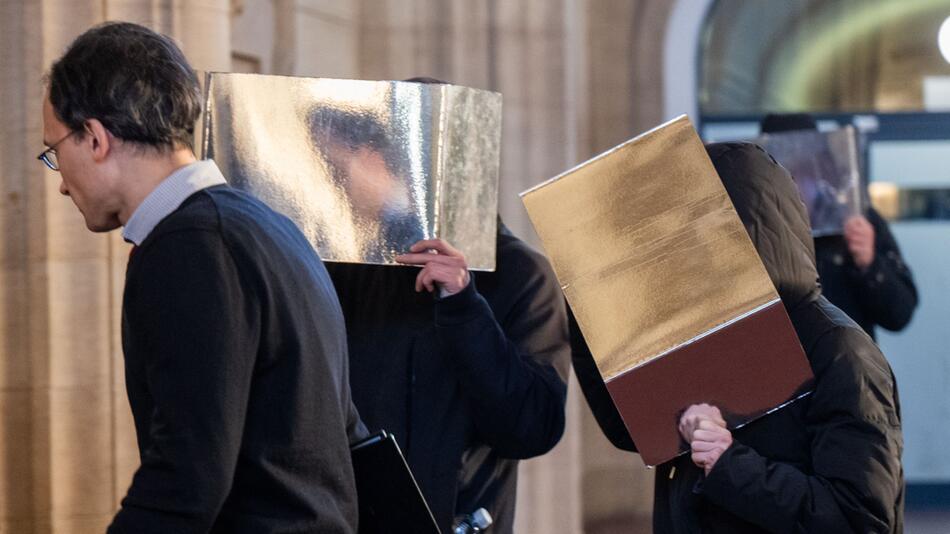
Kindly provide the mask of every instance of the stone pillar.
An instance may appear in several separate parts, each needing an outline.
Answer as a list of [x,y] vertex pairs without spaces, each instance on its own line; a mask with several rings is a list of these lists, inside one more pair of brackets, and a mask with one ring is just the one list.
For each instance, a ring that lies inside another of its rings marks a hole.
[[[626,46],[633,60],[629,71],[632,81],[632,93],[634,97],[630,118],[632,127],[639,133],[654,127],[664,120],[664,86],[663,79],[664,41],[673,7],[673,0],[636,0],[637,7],[628,25],[634,27]],[[686,35],[678,38],[685,40]]]
[[[33,531],[38,533],[93,532],[104,528],[114,507],[115,493],[113,474],[113,410],[111,350],[110,238],[88,232],[72,201],[58,194],[59,175],[35,165],[25,175],[35,177],[29,188],[27,207],[35,218],[28,220],[29,310],[32,410]],[[39,16],[41,48],[30,71],[43,73],[76,35],[104,18],[102,2],[68,2],[46,1]],[[28,113],[27,142],[42,139],[41,108],[43,89],[33,74],[18,81]]]
[[275,25],[272,64],[272,73],[290,75],[331,78],[355,78],[358,70],[357,25],[357,0],[273,0]]
[[[589,39],[588,61],[589,143],[582,147],[586,157],[592,157],[662,122],[662,49],[664,32],[671,5],[670,0],[640,0],[635,2],[590,2],[588,15]],[[586,405],[583,411],[583,496],[585,531],[591,534],[621,532],[652,532],[653,471],[645,468],[638,455],[618,450],[606,440]]]
[[[44,312],[29,305],[33,297],[46,298],[47,289],[30,282],[42,276],[31,257],[30,234],[41,233],[45,223],[45,205],[36,196],[45,190],[43,182],[48,176],[25,155],[41,150],[41,132],[36,121],[39,111],[41,64],[43,57],[43,31],[25,31],[31,21],[38,21],[43,6],[21,2],[2,2],[0,8],[0,113],[5,118],[2,124],[4,142],[0,144],[0,207],[0,330],[3,342],[0,346],[0,532],[34,532],[34,508],[49,508],[49,484],[34,478],[34,462],[41,465],[48,456],[49,446],[42,446],[38,437],[48,433],[33,418],[33,411],[47,411],[48,397],[36,375],[41,373],[31,355],[31,349],[47,353],[44,331],[35,326],[38,320],[44,322]],[[34,90],[28,90],[27,78],[33,80]]]
[[106,20],[123,20],[142,24],[154,30],[174,38],[185,53],[193,68],[204,71],[216,70],[221,71],[230,71],[231,59],[231,13],[240,7],[240,3],[233,0],[104,0]]
[[197,68],[229,68],[229,3],[225,0],[197,2],[90,0],[44,0],[0,2],[0,111],[3,117],[0,162],[4,170],[0,184],[0,331],[3,341],[0,345],[0,532],[47,534],[103,533],[125,491],[139,460],[124,387],[119,328],[121,298],[128,247],[116,233],[105,235],[89,233],[71,200],[59,194],[60,177],[32,157],[42,149],[42,75],[79,33],[104,20],[126,19],[145,23],[178,39]]

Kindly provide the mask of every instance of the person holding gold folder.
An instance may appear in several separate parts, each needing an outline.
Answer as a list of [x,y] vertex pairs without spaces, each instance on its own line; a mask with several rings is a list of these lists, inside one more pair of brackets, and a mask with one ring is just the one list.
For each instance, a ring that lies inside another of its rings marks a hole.
[[[816,378],[813,393],[738,429],[728,429],[717,406],[700,404],[686,408],[678,428],[690,451],[657,467],[655,480],[654,531],[660,533],[895,533],[902,532],[904,481],[901,461],[902,443],[900,407],[893,373],[877,346],[858,325],[823,297],[819,286],[808,216],[788,173],[760,148],[747,143],[709,144],[706,149],[787,311]],[[604,433],[618,448],[637,450],[612,402],[575,321],[571,321],[573,361],[582,389]]]

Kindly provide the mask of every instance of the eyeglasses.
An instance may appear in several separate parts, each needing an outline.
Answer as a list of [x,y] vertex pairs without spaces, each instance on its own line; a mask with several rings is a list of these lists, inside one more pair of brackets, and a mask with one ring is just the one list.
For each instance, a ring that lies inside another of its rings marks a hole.
[[51,146],[38,155],[37,159],[41,161],[50,169],[55,171],[59,171],[59,167],[57,159],[56,148],[59,145],[69,137],[80,131],[81,130],[74,130],[51,145]]

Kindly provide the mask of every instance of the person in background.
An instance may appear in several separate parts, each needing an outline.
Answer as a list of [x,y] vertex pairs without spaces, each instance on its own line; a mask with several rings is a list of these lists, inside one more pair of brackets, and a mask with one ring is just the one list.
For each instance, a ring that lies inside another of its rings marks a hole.
[[[845,223],[843,235],[823,236],[814,239],[817,266],[823,294],[834,304],[852,318],[874,339],[876,325],[892,331],[900,331],[908,324],[918,303],[918,296],[911,272],[902,257],[900,251],[887,223],[869,202],[865,214],[850,217]],[[818,129],[815,120],[808,114],[769,114],[762,120],[761,129],[764,134]]]
[[193,129],[202,105],[197,79],[183,54],[171,39],[132,23],[105,23],[80,35],[49,71],[43,112],[45,150],[38,158],[61,176],[60,192],[72,199],[93,232],[107,232],[123,226],[123,238],[134,245],[127,268],[122,311],[122,338],[127,392],[134,420],[141,462],[108,532],[133,534],[202,533],[356,533],[358,514],[349,444],[366,435],[350,397],[343,317],[331,283],[319,257],[295,225],[249,195],[229,187],[214,161],[196,161],[192,148]]

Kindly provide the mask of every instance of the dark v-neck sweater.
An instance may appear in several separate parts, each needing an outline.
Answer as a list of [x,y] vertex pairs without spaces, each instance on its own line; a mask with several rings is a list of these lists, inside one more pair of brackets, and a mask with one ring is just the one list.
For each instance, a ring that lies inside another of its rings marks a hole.
[[152,231],[130,260],[125,287],[122,330],[127,389],[137,432],[141,463],[109,533],[270,533],[355,533],[357,506],[347,436],[360,424],[350,398],[345,332],[340,307],[323,264],[296,226],[249,195],[224,185],[196,192]]

